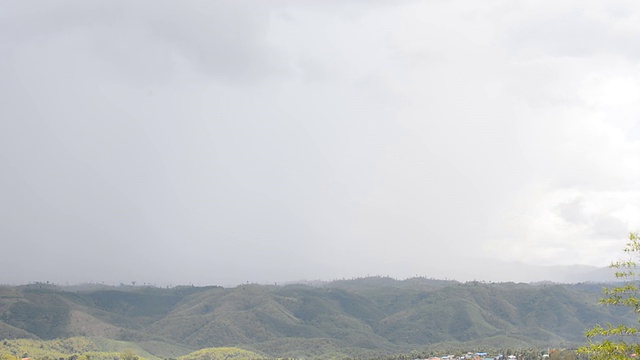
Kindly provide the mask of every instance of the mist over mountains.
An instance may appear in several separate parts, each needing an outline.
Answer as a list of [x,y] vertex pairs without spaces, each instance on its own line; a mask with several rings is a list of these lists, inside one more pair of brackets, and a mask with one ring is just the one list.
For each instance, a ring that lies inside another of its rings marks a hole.
[[[435,279],[452,280],[464,282],[471,281],[528,283],[533,282],[551,282],[568,284],[586,282],[604,282],[615,281],[614,271],[608,267],[601,267],[582,265],[549,266],[528,264],[521,262],[482,258],[474,259],[465,258],[460,260],[455,259],[446,264],[432,264],[427,270],[410,275],[401,276],[390,269],[386,269],[382,263],[377,272],[342,272],[338,271],[325,273],[289,272],[285,275],[276,276],[254,272],[249,272],[241,274],[226,274],[224,280],[217,282],[205,281],[206,277],[197,278],[189,281],[176,282],[158,277],[151,277],[139,274],[87,281],[68,280],[42,276],[25,280],[24,276],[17,279],[8,274],[4,277],[0,276],[0,284],[17,286],[30,283],[52,283],[68,286],[91,283],[110,285],[131,284],[170,287],[182,285],[208,286],[215,285],[230,287],[248,283],[259,284],[284,284],[312,282],[329,282],[335,280],[379,276],[401,279],[420,277]],[[427,256],[425,262],[431,262]]]
[[[608,267],[600,267],[584,265],[545,266],[528,264],[520,262],[511,262],[500,260],[486,260],[482,261],[475,261],[462,263],[457,267],[448,268],[445,276],[440,274],[436,277],[443,278],[454,279],[460,281],[482,281],[505,282],[540,282],[544,281],[562,283],[597,282],[606,282],[615,280],[614,271]],[[473,268],[472,274],[468,271],[469,267]]]

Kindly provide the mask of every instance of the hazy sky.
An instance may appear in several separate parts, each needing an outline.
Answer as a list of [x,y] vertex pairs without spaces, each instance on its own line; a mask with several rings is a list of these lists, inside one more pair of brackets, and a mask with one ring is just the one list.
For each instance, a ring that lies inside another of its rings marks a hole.
[[636,1],[583,0],[551,1],[476,0],[375,1],[356,0],[190,1],[39,1],[1,0],[0,11],[0,284],[34,281],[181,284],[225,284],[380,275],[446,277],[454,268],[467,274],[491,259],[546,265],[577,264],[604,266],[621,254],[627,232],[640,230],[640,3]]

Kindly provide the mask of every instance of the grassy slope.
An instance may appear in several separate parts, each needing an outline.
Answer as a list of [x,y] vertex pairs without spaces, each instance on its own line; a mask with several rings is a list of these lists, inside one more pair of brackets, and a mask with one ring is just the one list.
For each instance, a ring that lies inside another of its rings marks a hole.
[[264,357],[254,352],[242,349],[230,347],[223,347],[219,348],[207,348],[179,357],[178,360],[220,360],[235,359],[240,360],[263,359]]
[[[42,341],[44,340],[24,339],[4,340],[0,345],[0,355],[7,354],[19,357],[29,357],[37,359],[49,358],[54,359],[67,358],[83,354],[88,355],[92,359],[115,359],[122,358],[122,354],[129,351],[139,358],[151,360],[157,360],[169,358],[176,358],[182,360],[211,360],[232,358],[237,359],[257,359],[263,357],[257,354],[246,350],[234,348],[205,349],[194,352],[178,347],[169,347],[165,344],[136,343],[100,338],[75,337],[65,339]],[[155,352],[148,351],[149,348],[154,348]],[[158,351],[158,346],[162,346],[162,351]]]

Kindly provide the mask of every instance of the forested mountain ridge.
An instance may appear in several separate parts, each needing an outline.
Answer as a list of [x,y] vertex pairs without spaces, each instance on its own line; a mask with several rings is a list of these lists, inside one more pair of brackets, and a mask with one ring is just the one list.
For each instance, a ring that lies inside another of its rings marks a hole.
[[336,352],[349,355],[403,352],[422,348],[443,346],[492,347],[567,346],[584,342],[583,331],[594,324],[627,322],[628,314],[620,309],[597,306],[602,285],[592,284],[562,285],[557,284],[463,283],[418,278],[401,281],[373,276],[369,278],[306,285],[300,284],[280,286],[243,285],[232,288],[212,287],[177,287],[168,289],[140,286],[100,287],[88,290],[60,287],[44,284],[0,287],[0,338],[54,339],[81,336],[159,344],[185,352],[210,347],[234,346],[256,351],[269,356],[294,356]]

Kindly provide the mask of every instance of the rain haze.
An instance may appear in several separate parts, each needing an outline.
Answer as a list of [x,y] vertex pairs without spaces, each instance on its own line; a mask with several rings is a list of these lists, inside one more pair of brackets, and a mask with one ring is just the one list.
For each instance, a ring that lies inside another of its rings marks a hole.
[[485,280],[519,280],[507,267],[516,263],[539,266],[584,265],[603,267],[620,255],[627,234],[640,226],[640,1],[372,1],[18,1],[0,1],[0,283],[55,282],[151,283],[159,285],[265,283],[378,275],[400,278],[419,276],[465,280],[477,278],[484,263],[503,264],[484,276]]

